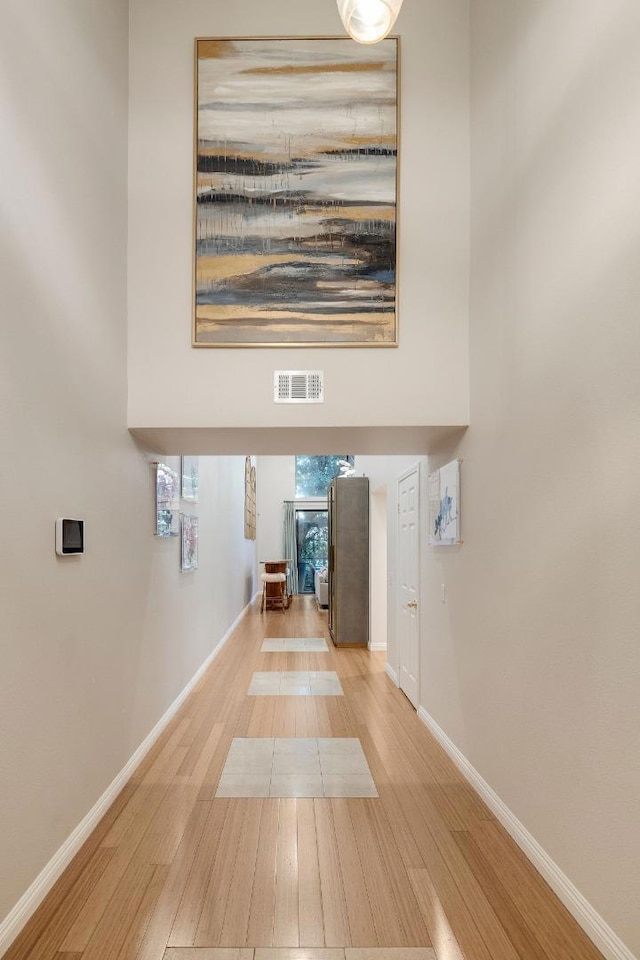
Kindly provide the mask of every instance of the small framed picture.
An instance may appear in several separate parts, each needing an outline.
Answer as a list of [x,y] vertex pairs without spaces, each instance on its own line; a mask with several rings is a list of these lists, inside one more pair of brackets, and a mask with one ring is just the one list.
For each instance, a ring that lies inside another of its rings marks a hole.
[[181,496],[183,500],[194,502],[198,502],[199,472],[199,456],[182,456],[181,461]]
[[245,458],[245,494],[244,517],[244,533],[245,539],[256,540],[257,535],[256,530],[256,519],[257,515],[256,496],[256,469],[253,456],[249,456]]
[[198,517],[190,514],[181,514],[181,568],[183,572],[195,571],[198,567]]
[[177,472],[172,469],[164,463],[156,463],[156,525],[155,536],[160,537],[171,537],[178,536],[179,530],[179,516],[180,482]]
[[429,536],[428,541],[430,545],[447,545],[460,544],[460,461],[455,459],[429,475],[428,482]]

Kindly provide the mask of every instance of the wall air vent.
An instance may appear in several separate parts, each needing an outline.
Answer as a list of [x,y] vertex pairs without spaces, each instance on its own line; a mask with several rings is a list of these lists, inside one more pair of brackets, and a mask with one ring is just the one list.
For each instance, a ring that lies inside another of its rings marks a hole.
[[274,403],[324,403],[323,371],[274,371]]

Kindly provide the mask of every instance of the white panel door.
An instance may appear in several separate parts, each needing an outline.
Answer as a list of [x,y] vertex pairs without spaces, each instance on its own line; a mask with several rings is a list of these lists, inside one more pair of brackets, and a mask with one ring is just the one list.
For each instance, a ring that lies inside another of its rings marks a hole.
[[419,466],[398,480],[398,561],[397,628],[399,663],[399,686],[417,709],[419,703],[419,539],[420,521]]

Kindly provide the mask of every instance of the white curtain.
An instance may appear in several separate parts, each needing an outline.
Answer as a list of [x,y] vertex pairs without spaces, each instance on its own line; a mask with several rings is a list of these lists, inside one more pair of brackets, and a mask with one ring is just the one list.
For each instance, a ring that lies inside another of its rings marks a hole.
[[283,534],[283,556],[291,561],[289,565],[289,574],[287,580],[287,589],[289,595],[294,595],[298,593],[297,549],[295,515],[295,506],[293,502],[289,501],[284,501],[284,511]]

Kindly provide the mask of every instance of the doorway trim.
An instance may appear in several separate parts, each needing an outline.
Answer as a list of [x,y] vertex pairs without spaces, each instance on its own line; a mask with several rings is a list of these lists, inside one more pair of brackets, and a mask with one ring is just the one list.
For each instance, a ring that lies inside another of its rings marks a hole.
[[[396,563],[394,601],[395,607],[394,614],[396,655],[396,676],[392,679],[403,692],[414,708],[418,711],[420,704],[421,642],[421,615],[420,604],[422,596],[421,583],[421,570],[422,502],[422,478],[421,465],[419,461],[399,475],[396,481],[396,501],[397,505],[396,524]],[[416,702],[414,703],[402,686],[402,662],[403,664],[401,610],[403,602],[401,596],[401,513],[400,485],[414,474],[416,479],[417,503],[417,538],[415,562],[415,573],[417,605],[416,609],[417,633]]]
[[388,614],[388,521],[387,502],[388,492],[387,483],[371,491],[370,502],[370,634],[369,649],[373,651],[387,651]]

